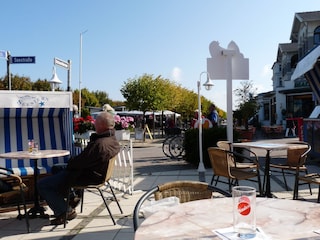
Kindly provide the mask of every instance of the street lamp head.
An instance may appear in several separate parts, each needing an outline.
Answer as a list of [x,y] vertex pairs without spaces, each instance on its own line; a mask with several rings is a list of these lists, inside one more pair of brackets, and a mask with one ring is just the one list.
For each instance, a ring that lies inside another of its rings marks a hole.
[[207,81],[202,85],[205,86],[206,91],[207,90],[211,90],[214,85],[210,79],[209,78],[208,76]]
[[62,83],[62,82],[58,77],[56,73],[56,70],[54,66],[53,68],[53,73],[52,77],[50,81],[48,81],[50,84],[52,91],[55,91],[55,89],[57,85]]

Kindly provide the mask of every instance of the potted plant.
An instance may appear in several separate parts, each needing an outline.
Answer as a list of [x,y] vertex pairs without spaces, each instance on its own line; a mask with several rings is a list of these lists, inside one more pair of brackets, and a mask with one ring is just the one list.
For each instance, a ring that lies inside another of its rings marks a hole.
[[248,120],[252,117],[256,116],[257,112],[258,112],[259,106],[256,100],[256,97],[254,97],[254,92],[252,82],[244,81],[245,82],[241,82],[243,88],[239,88],[235,90],[235,94],[239,97],[239,103],[235,112],[234,116],[236,117],[243,127],[241,131],[240,132],[242,138],[248,139],[252,139],[254,131],[254,129],[249,129],[249,125]]
[[92,116],[88,116],[84,118],[83,117],[75,118],[73,118],[73,127],[74,133],[78,135],[82,135],[88,132],[94,132],[95,130],[94,122],[95,122],[94,118],[90,117]]
[[116,129],[115,135],[118,141],[123,140],[129,140],[130,138],[130,131],[134,129],[134,118],[130,116],[122,116],[116,115],[114,116],[115,124],[115,131]]

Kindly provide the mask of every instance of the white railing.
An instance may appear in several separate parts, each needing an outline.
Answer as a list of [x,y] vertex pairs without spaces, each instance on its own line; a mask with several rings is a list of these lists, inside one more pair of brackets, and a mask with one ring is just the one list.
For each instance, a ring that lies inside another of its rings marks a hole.
[[[115,164],[113,174],[109,182],[113,188],[124,193],[133,194],[134,189],[133,180],[133,155],[132,140],[123,140],[118,142],[121,146],[120,151],[118,154]],[[77,147],[74,151],[75,151],[74,155],[79,154],[82,150],[88,143],[90,135],[84,137],[82,136],[76,136],[76,141],[81,142],[81,147]]]
[[121,148],[116,160],[112,177],[110,181],[109,181],[113,188],[122,192],[126,193],[133,194],[134,189],[133,178],[133,157],[132,140],[128,140],[126,141],[120,141]]

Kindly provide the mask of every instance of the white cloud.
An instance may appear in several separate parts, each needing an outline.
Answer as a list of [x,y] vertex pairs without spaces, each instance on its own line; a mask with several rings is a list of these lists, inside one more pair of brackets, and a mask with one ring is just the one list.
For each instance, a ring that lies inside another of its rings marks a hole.
[[180,82],[181,81],[182,71],[179,67],[174,67],[171,73],[171,79],[176,82]]
[[262,72],[261,73],[261,77],[265,78],[266,77],[270,77],[271,79],[272,73],[271,64],[266,64],[263,68]]

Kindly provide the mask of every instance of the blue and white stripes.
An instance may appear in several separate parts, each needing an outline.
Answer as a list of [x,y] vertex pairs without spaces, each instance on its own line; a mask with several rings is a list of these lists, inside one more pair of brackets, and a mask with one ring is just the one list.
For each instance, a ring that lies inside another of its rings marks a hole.
[[[39,142],[39,149],[65,149],[73,152],[73,140],[72,136],[73,132],[72,125],[72,111],[68,108],[0,108],[0,152],[5,152],[22,151],[28,149],[28,139],[33,139]],[[0,159],[0,165],[8,168],[12,168],[16,174],[23,175],[33,174],[33,160],[25,160],[21,159],[17,160],[13,159]],[[40,173],[45,173],[50,172],[53,164],[58,163],[63,163],[67,161],[69,157],[65,157],[44,159],[38,161],[38,165],[40,169]]]

